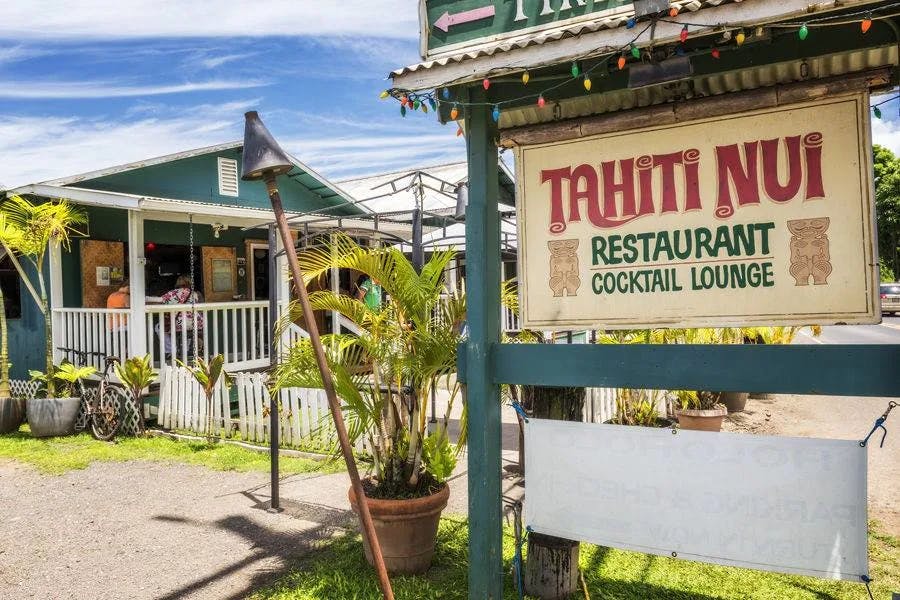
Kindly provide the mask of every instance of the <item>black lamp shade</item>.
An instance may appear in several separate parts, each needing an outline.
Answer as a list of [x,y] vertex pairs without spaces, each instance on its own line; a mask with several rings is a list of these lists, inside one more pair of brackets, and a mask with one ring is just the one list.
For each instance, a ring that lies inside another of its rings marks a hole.
[[278,176],[288,172],[295,166],[265,126],[256,111],[250,111],[245,114],[245,127],[242,160],[242,180],[248,181],[262,179],[267,176]]

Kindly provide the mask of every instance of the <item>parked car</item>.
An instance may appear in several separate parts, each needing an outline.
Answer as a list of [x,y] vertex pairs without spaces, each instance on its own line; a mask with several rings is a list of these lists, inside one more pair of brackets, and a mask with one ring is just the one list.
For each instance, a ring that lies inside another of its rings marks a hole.
[[882,306],[882,313],[885,314],[891,313],[897,315],[900,311],[900,282],[884,283],[880,284],[880,295]]

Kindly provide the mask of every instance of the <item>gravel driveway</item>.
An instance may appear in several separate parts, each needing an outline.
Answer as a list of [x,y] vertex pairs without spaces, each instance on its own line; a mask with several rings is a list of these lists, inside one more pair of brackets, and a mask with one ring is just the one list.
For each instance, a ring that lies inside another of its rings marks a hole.
[[[350,513],[313,502],[293,504],[285,514],[273,514],[264,510],[268,497],[268,476],[264,473],[225,473],[193,466],[141,462],[119,463],[96,463],[89,468],[59,476],[44,476],[29,468],[0,461],[0,597],[6,600],[32,598],[59,600],[93,598],[120,599],[216,599],[241,598],[279,573],[288,562],[352,521]],[[302,477],[304,490],[316,490],[315,478],[331,475],[297,475],[286,480],[296,487]]]

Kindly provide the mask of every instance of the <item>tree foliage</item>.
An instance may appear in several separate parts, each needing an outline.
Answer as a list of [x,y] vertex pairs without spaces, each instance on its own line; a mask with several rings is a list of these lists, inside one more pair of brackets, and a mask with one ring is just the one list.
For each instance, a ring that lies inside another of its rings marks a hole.
[[[326,291],[312,292],[310,300],[313,310],[336,311],[359,326],[360,335],[342,334],[322,336],[334,384],[344,406],[350,439],[367,438],[374,460],[374,476],[379,488],[372,491],[380,497],[403,497],[428,493],[433,483],[442,483],[454,468],[457,452],[465,440],[464,416],[456,449],[451,446],[447,430],[452,407],[461,390],[455,379],[456,355],[466,311],[465,295],[445,288],[443,280],[444,270],[456,254],[451,250],[435,251],[419,273],[399,248],[364,248],[343,234],[335,234],[327,244],[305,250],[298,256],[307,284],[329,272],[332,267],[360,271],[381,285],[388,299],[376,309],[355,298]],[[276,370],[275,389],[289,387],[322,388],[322,382],[310,341],[302,338]],[[432,434],[427,433],[427,402],[438,383],[444,383],[451,393],[445,414]],[[299,304],[293,303],[284,327],[302,317]]]
[[882,146],[874,145],[874,173],[876,216],[878,232],[879,252],[882,262],[889,272],[882,268],[882,278],[891,277],[896,278],[900,277],[900,157],[896,156],[892,151]]

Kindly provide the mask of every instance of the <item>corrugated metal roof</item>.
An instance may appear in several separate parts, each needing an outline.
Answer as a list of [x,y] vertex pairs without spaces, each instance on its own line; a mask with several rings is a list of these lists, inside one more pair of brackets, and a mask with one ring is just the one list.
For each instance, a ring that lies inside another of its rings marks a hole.
[[394,71],[389,75],[400,89],[421,90],[462,83],[567,61],[602,55],[626,46],[633,41],[639,46],[677,42],[683,22],[690,23],[692,35],[707,35],[721,30],[725,23],[732,28],[756,26],[814,13],[819,13],[876,3],[880,0],[828,0],[821,2],[806,0],[677,0],[672,3],[682,9],[676,18],[658,21],[653,29],[638,36],[644,26],[643,21],[634,29],[624,29],[633,12],[631,8],[593,21],[524,36],[501,42],[487,42],[466,51],[418,63]]
[[[243,150],[243,141],[234,141],[221,144],[194,149],[119,165],[44,182],[40,184],[55,186],[74,186],[83,187],[85,182],[116,174],[191,158],[233,150]],[[286,176],[321,198],[326,205],[340,206],[344,214],[366,213],[370,211],[364,207],[353,206],[353,197],[336,184],[330,181],[292,155],[288,154],[295,167]]]
[[[453,187],[468,180],[468,169],[466,161],[439,165],[414,167],[408,169],[341,181],[340,186],[359,201],[361,206],[374,213],[392,213],[411,210],[416,204],[413,186],[416,182],[415,174],[421,172],[426,176],[422,182],[438,188],[437,181],[430,181],[429,176],[448,183]],[[447,194],[425,187],[424,192],[423,207],[425,211],[437,212],[443,209],[455,209],[456,201],[453,189]],[[511,193],[514,185],[514,177],[505,164],[501,162],[501,174]],[[396,180],[397,191],[388,195],[392,191],[389,183]],[[369,197],[374,199],[366,201]]]
[[[616,13],[600,16],[594,21],[578,23],[574,25],[556,28],[537,34],[527,34],[499,43],[484,43],[468,51],[441,57],[407,66],[392,72],[390,77],[398,77],[407,73],[430,69],[477,58],[543,44],[608,29],[614,29],[625,26],[627,22],[634,14],[634,10],[629,6]],[[693,12],[712,6],[716,6],[729,2],[739,2],[743,0],[677,0],[670,3],[680,11]]]
[[864,71],[897,64],[898,60],[898,50],[896,44],[888,47],[875,48],[753,67],[735,71],[698,76],[691,80],[690,85],[683,87],[651,86],[635,89],[622,89],[603,93],[580,96],[557,102],[550,102],[542,109],[534,105],[503,111],[499,126],[503,129],[548,122],[560,119],[569,119],[663,104],[674,100],[671,94],[677,94],[677,100],[705,97],[807,80],[826,78]]

